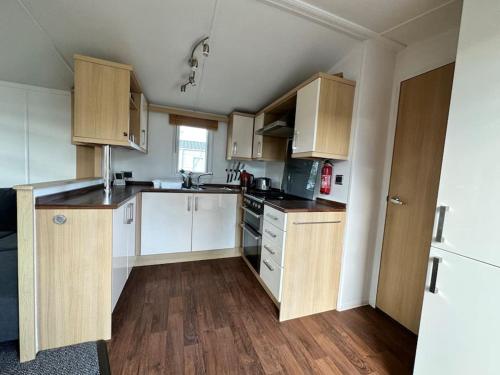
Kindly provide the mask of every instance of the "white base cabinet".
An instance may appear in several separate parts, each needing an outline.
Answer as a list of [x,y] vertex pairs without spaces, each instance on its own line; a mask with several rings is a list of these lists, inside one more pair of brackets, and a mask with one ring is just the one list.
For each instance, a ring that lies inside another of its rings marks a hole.
[[199,251],[221,249],[231,248],[235,247],[236,233],[236,210],[237,196],[234,194],[194,194],[194,204],[192,234],[192,251]]
[[146,255],[224,249],[236,247],[236,227],[237,223],[236,212],[237,196],[233,194],[184,193],[152,192],[142,194],[141,250],[141,255]]
[[132,260],[135,255],[135,215],[136,199],[132,198],[124,204],[113,211],[113,218],[112,273],[112,309],[114,309],[132,268]]
[[170,193],[155,192],[151,193],[142,193],[141,239],[141,255],[184,252],[191,251],[191,240],[193,197],[193,193]]

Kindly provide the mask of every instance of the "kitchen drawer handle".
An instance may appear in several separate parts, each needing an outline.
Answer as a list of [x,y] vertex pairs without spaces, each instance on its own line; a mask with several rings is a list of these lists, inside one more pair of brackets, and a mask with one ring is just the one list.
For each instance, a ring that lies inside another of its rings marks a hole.
[[447,206],[439,206],[438,209],[438,217],[437,230],[435,238],[435,242],[442,243],[444,242],[444,238],[443,234],[444,224],[446,213],[449,209],[449,207]]
[[276,221],[277,219],[278,221],[278,217],[275,216],[270,214],[266,214],[267,217],[271,219]]
[[277,235],[267,229],[264,231],[272,237],[275,238],[277,237]]
[[270,271],[274,271],[275,270],[273,266],[270,264],[269,263],[267,260],[263,260],[263,262],[267,267]]
[[53,216],[53,223],[60,225],[65,224],[67,220],[66,216],[60,214]]
[[339,220],[335,221],[325,221],[307,222],[293,222],[294,225],[304,225],[321,224],[334,224],[341,223],[341,221]]
[[274,255],[275,253],[276,255],[276,252],[272,250],[269,246],[265,245],[263,247],[269,252]]
[[439,264],[442,262],[442,258],[438,257],[432,257],[432,263],[431,280],[429,290],[431,293],[436,294],[438,293],[438,289],[436,285],[437,283],[437,277],[439,268]]

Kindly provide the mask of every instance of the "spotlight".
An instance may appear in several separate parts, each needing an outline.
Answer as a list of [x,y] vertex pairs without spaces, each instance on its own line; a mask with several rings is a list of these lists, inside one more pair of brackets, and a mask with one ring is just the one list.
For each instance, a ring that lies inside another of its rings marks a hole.
[[187,84],[183,84],[182,86],[181,84],[181,92],[186,92],[186,88]]
[[205,42],[203,42],[203,47],[202,52],[204,56],[208,56],[209,54],[210,49],[208,44],[205,40]]
[[189,84],[193,85],[194,87],[195,85],[195,71],[192,71],[189,77]]
[[193,71],[197,70],[198,66],[198,62],[197,58],[193,57],[192,57],[189,62],[190,66],[192,70]]

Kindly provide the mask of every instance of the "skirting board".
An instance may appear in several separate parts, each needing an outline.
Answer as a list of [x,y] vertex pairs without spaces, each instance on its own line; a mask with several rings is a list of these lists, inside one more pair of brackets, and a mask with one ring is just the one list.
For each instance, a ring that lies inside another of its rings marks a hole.
[[135,267],[153,265],[185,262],[205,260],[225,258],[236,257],[241,256],[241,248],[230,248],[228,249],[221,249],[205,251],[184,252],[178,253],[170,253],[138,256],[136,256],[133,263]]

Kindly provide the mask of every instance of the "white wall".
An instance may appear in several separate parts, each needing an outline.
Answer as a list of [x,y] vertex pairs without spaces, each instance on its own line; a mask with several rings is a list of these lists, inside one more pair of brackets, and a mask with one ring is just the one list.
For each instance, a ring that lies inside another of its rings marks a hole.
[[452,62],[455,60],[458,41],[458,29],[453,29],[435,36],[426,40],[413,44],[398,53],[396,60],[396,64],[394,74],[390,115],[389,124],[385,147],[386,152],[382,178],[381,180],[382,186],[379,198],[379,205],[374,257],[369,303],[375,307],[379,271],[384,229],[386,210],[386,198],[388,194],[395,132],[398,106],[400,85],[402,81]]
[[357,81],[356,88],[349,155],[349,160],[335,162],[333,175],[344,174],[344,186],[332,185],[332,193],[328,196],[318,195],[322,198],[347,203],[347,214],[338,305],[339,311],[363,305],[368,303],[371,284],[377,224],[385,158],[385,143],[387,135],[393,76],[396,52],[373,40],[369,40],[353,51],[330,70],[331,73],[344,72],[344,77]]
[[69,92],[43,88],[0,81],[0,126],[1,132],[0,155],[0,187],[10,187],[17,184],[32,183],[46,181],[70,179],[75,178],[76,172],[76,148],[71,143],[71,97]]
[[[129,170],[133,172],[135,180],[144,181],[149,181],[156,178],[178,178],[176,159],[174,152],[175,127],[169,124],[169,119],[167,114],[151,112],[149,116],[149,137],[148,154],[143,154],[136,151],[119,148],[112,148],[112,167],[114,171]],[[209,157],[209,165],[208,169],[214,173],[213,178],[203,178],[203,182],[220,183],[226,183],[226,169],[237,166],[238,162],[225,160],[226,150],[227,124],[220,122],[217,131],[211,132],[212,151]],[[245,169],[257,177],[267,176],[273,179],[273,187],[280,187],[284,164],[278,162],[270,163],[255,161],[244,161]],[[239,183],[234,180],[234,184]]]

